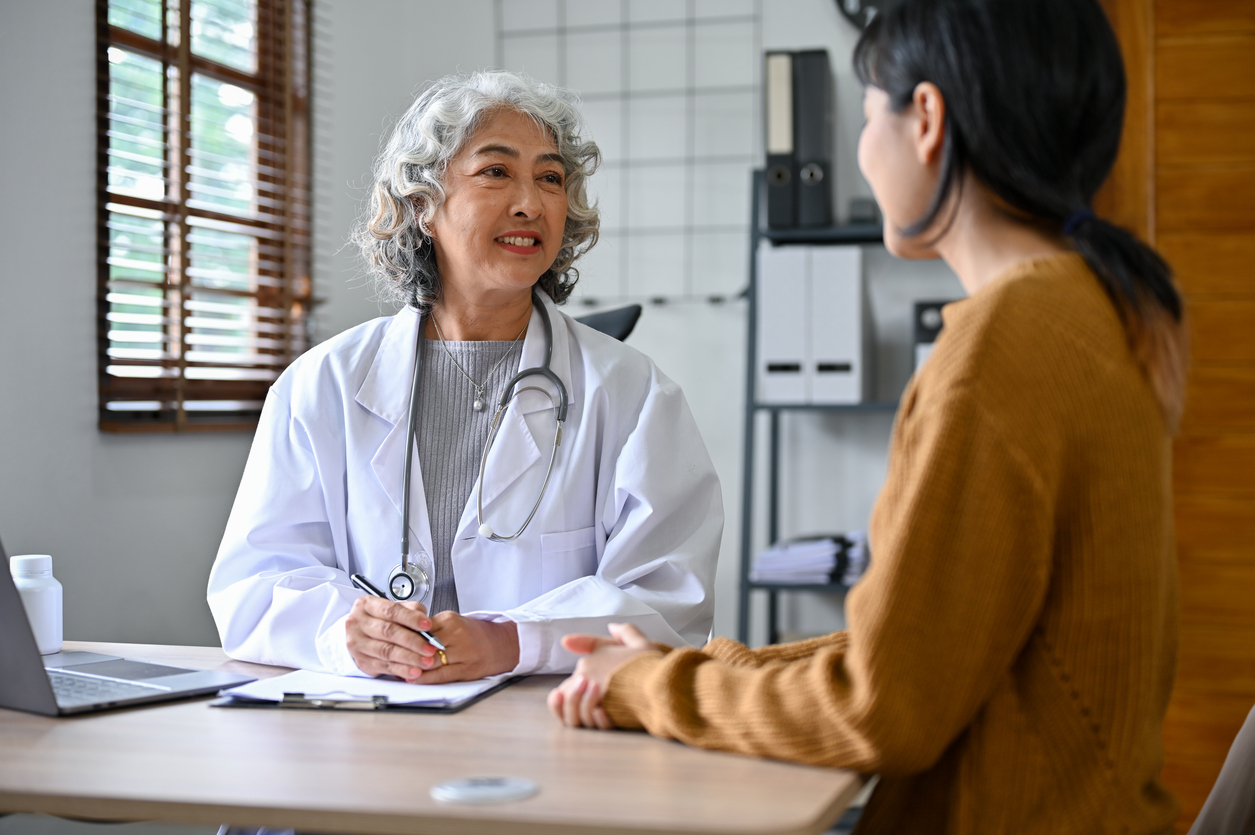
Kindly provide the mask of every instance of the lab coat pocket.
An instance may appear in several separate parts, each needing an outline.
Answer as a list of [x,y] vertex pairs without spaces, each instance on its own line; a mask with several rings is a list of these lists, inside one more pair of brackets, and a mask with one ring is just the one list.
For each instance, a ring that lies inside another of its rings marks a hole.
[[553,589],[580,578],[593,575],[596,570],[595,526],[571,531],[541,535],[542,566],[541,571],[544,588]]

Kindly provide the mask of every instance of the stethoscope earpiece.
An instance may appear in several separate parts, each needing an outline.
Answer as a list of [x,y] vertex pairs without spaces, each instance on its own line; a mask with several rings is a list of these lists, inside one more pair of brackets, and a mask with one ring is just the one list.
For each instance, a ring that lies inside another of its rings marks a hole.
[[490,525],[485,522],[479,526],[478,530],[479,536],[490,539],[494,537],[494,532]]

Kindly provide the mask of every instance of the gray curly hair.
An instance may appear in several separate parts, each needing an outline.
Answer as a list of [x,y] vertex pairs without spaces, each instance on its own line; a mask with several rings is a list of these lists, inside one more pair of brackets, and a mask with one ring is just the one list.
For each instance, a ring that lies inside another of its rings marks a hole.
[[566,301],[580,276],[572,264],[598,241],[600,211],[588,201],[586,182],[600,164],[600,151],[593,141],[580,138],[584,125],[573,92],[509,72],[487,71],[445,76],[427,88],[394,126],[375,164],[368,206],[354,231],[353,240],[359,246],[381,299],[426,310],[440,297],[440,279],[428,223],[445,198],[442,182],[449,162],[492,112],[507,107],[530,117],[551,134],[563,161],[568,207],[562,245],[552,266],[539,279],[538,284],[557,304]]

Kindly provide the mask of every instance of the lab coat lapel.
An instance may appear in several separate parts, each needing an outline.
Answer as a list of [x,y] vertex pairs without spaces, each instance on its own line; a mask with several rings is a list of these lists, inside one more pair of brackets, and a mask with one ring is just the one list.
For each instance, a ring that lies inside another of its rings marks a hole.
[[[536,386],[551,392],[553,400],[538,391],[526,391],[517,396],[503,415],[501,425],[488,456],[483,493],[485,511],[517,481],[534,467],[548,468],[554,421],[551,403],[558,402],[557,389],[545,378],[535,374],[522,380],[519,387]],[[553,328],[553,346],[550,369],[571,389],[568,327],[565,320],[545,293],[541,291],[537,294],[548,311]],[[544,363],[545,346],[544,327],[538,311],[534,309],[521,352],[519,370],[539,367]],[[520,514],[517,522],[509,515],[510,532],[525,518],[536,495],[521,496],[517,501],[509,494],[507,505]],[[474,491],[461,521],[459,537],[478,526]]]
[[[392,426],[371,459],[371,467],[383,491],[400,514],[403,506],[403,476],[407,437],[409,397],[414,367],[414,350],[419,317],[415,309],[407,307],[395,315],[386,332],[369,371],[355,397],[356,402]],[[430,555],[433,550],[420,462],[415,454],[411,468],[410,523],[411,552],[421,551]]]

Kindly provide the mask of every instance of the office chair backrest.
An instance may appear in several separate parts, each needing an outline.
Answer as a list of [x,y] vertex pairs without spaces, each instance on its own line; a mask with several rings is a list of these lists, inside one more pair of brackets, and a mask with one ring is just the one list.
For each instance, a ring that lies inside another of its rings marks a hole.
[[577,321],[621,341],[625,340],[633,330],[642,312],[642,307],[638,303],[581,317],[575,317]]

